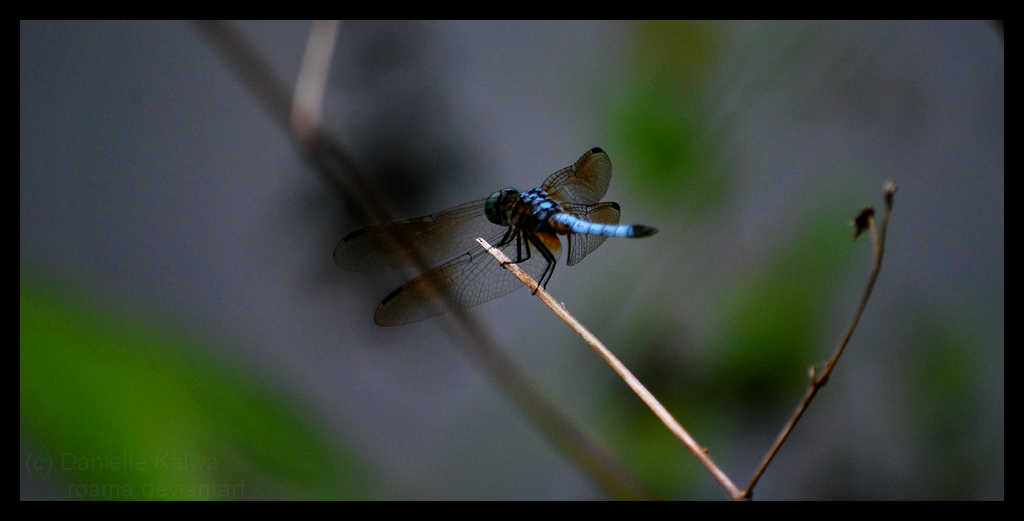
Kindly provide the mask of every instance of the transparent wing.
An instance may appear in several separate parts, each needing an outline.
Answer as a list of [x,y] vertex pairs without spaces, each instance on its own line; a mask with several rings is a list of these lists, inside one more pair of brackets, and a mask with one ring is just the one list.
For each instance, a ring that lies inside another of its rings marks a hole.
[[582,204],[591,204],[598,203],[606,194],[612,175],[612,165],[606,153],[601,148],[593,148],[582,156],[575,164],[558,171],[547,178],[542,187],[555,201]]
[[[476,243],[474,238],[474,247],[458,257],[410,281],[385,298],[374,314],[375,323],[382,326],[393,326],[425,320],[452,310],[471,307],[505,295],[524,285]],[[535,278],[540,277],[548,265],[547,259],[532,248],[530,258],[518,264]],[[557,260],[561,249],[559,240],[555,234],[536,234]],[[517,242],[514,238],[509,243],[499,247],[510,259],[517,260]],[[497,246],[506,231],[502,229],[496,233],[482,236],[491,244]],[[521,245],[525,257],[526,240]]]
[[498,229],[503,233],[504,229],[490,222],[484,214],[484,199],[458,206],[426,216],[371,226],[356,231],[343,238],[334,251],[334,259],[337,265],[344,268],[361,271],[382,271],[414,266],[418,254],[425,263],[432,265],[473,248],[479,248],[474,240],[478,237],[492,237]]
[[[619,224],[620,208],[618,204],[613,202],[606,202],[592,205],[579,205],[566,203],[562,206],[577,218],[594,223],[605,224]],[[596,249],[606,240],[607,236],[570,233],[568,237],[569,251],[568,265],[572,266],[580,262],[583,258]]]

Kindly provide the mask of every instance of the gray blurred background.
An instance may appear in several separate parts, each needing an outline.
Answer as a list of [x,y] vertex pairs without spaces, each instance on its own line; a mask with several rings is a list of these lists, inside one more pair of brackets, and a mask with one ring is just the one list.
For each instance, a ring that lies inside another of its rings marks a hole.
[[[870,241],[851,241],[850,221],[864,205],[880,206],[883,180],[899,184],[884,267],[863,319],[836,371],[756,488],[754,499],[1002,499],[1004,495],[1004,48],[1001,23],[500,23],[342,22],[328,78],[324,122],[399,217],[415,217],[483,197],[501,187],[531,188],[596,145],[606,149],[616,170],[607,199],[622,204],[622,221],[660,227],[654,238],[609,241],[576,267],[560,265],[547,289],[619,355],[742,488],[806,388],[808,367],[826,360],[853,312],[870,269]],[[162,483],[172,498],[211,497],[184,493],[190,483],[246,483],[245,492],[224,498],[595,499],[614,497],[544,436],[450,336],[443,318],[387,329],[373,325],[373,310],[409,273],[351,273],[333,265],[332,248],[360,223],[297,151],[290,137],[193,25],[163,22],[20,22],[21,499],[151,498]],[[717,499],[728,497],[588,346],[524,289],[471,310],[542,393],[652,495],[670,499]],[[290,86],[296,79],[311,24],[307,22],[233,23]],[[149,465],[127,469],[109,460],[119,456]],[[196,458],[217,459],[212,468],[189,464]]]

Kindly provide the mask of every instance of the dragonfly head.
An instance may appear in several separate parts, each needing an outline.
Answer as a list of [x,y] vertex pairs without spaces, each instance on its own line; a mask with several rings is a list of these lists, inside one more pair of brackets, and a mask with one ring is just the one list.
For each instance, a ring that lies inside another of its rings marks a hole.
[[502,226],[509,226],[507,209],[511,203],[519,196],[519,192],[516,188],[509,187],[493,193],[485,200],[485,214],[490,222]]

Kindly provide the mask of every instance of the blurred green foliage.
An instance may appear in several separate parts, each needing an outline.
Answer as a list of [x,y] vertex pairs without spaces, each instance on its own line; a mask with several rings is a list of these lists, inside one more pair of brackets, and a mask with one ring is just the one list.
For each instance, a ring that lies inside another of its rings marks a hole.
[[636,38],[630,54],[623,90],[610,110],[609,125],[620,162],[619,171],[631,173],[624,178],[633,184],[630,188],[653,205],[672,208],[673,215],[704,213],[722,201],[729,183],[729,172],[720,165],[712,166],[710,160],[719,146],[717,134],[707,130],[707,122],[715,115],[707,113],[706,83],[722,45],[722,36],[718,24],[705,22],[640,22],[633,25]]
[[[831,346],[815,344],[824,335],[841,333],[820,331],[823,324],[831,324],[836,311],[830,304],[839,281],[853,260],[870,248],[866,240],[861,244],[850,244],[850,215],[844,215],[839,204],[823,204],[790,235],[790,240],[767,253],[768,257],[749,263],[754,268],[737,274],[716,303],[708,303],[714,311],[711,323],[700,326],[712,330],[699,350],[707,355],[698,363],[677,354],[693,348],[678,343],[687,336],[674,327],[663,328],[647,325],[634,338],[646,338],[647,344],[634,359],[627,362],[639,378],[698,440],[727,440],[729,427],[743,422],[737,416],[754,409],[769,410],[780,400],[795,399],[807,384],[807,367],[828,357]],[[618,397],[610,402],[619,416],[608,422],[620,431],[612,433],[629,463],[658,494],[671,499],[697,498],[692,494],[700,489],[693,480],[707,479],[706,473],[646,407],[627,390],[617,387]],[[679,325],[678,319],[663,316],[662,323]]]
[[[733,283],[716,306],[719,319],[714,325],[713,345],[709,350],[714,356],[709,367],[723,385],[714,391],[715,396],[730,396],[745,402],[767,402],[790,395],[807,384],[807,366],[830,357],[833,344],[815,345],[822,337],[837,340],[841,331],[823,331],[822,326],[831,323],[838,310],[831,305],[837,288],[855,259],[862,259],[865,279],[870,266],[870,238],[865,237],[853,244],[850,239],[852,211],[836,199],[807,210],[808,218],[797,222],[790,235],[791,240],[770,252],[768,258],[754,260],[748,264],[752,269],[735,275]],[[859,294],[849,294],[848,299],[851,310]]]
[[972,342],[948,322],[926,317],[917,319],[910,340],[910,347],[902,373],[906,376],[911,391],[907,410],[913,425],[918,429],[914,434],[923,449],[946,456],[929,460],[928,477],[915,492],[921,499],[971,499],[980,496],[979,486],[985,473],[985,465],[993,463],[993,453],[1002,454],[1002,446],[996,452],[994,444],[965,444],[964,440],[977,438],[975,431],[982,416],[977,408],[979,399],[981,366],[976,354],[972,353]]
[[23,268],[20,284],[20,418],[22,431],[36,452],[22,455],[30,473],[47,476],[58,497],[73,499],[354,499],[367,497],[372,487],[372,476],[349,454],[342,454],[280,393],[254,381],[208,355],[199,342],[85,298],[26,274]]

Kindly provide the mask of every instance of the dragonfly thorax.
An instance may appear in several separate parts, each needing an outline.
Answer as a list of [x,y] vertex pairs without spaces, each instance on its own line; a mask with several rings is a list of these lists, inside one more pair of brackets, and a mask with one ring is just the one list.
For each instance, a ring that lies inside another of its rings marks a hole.
[[521,193],[512,189],[506,189],[491,195],[485,205],[485,211],[490,221],[501,226],[510,226],[518,230],[529,233],[535,233],[543,231],[550,231],[550,218],[565,211],[561,205],[553,199],[541,188],[534,188]]

